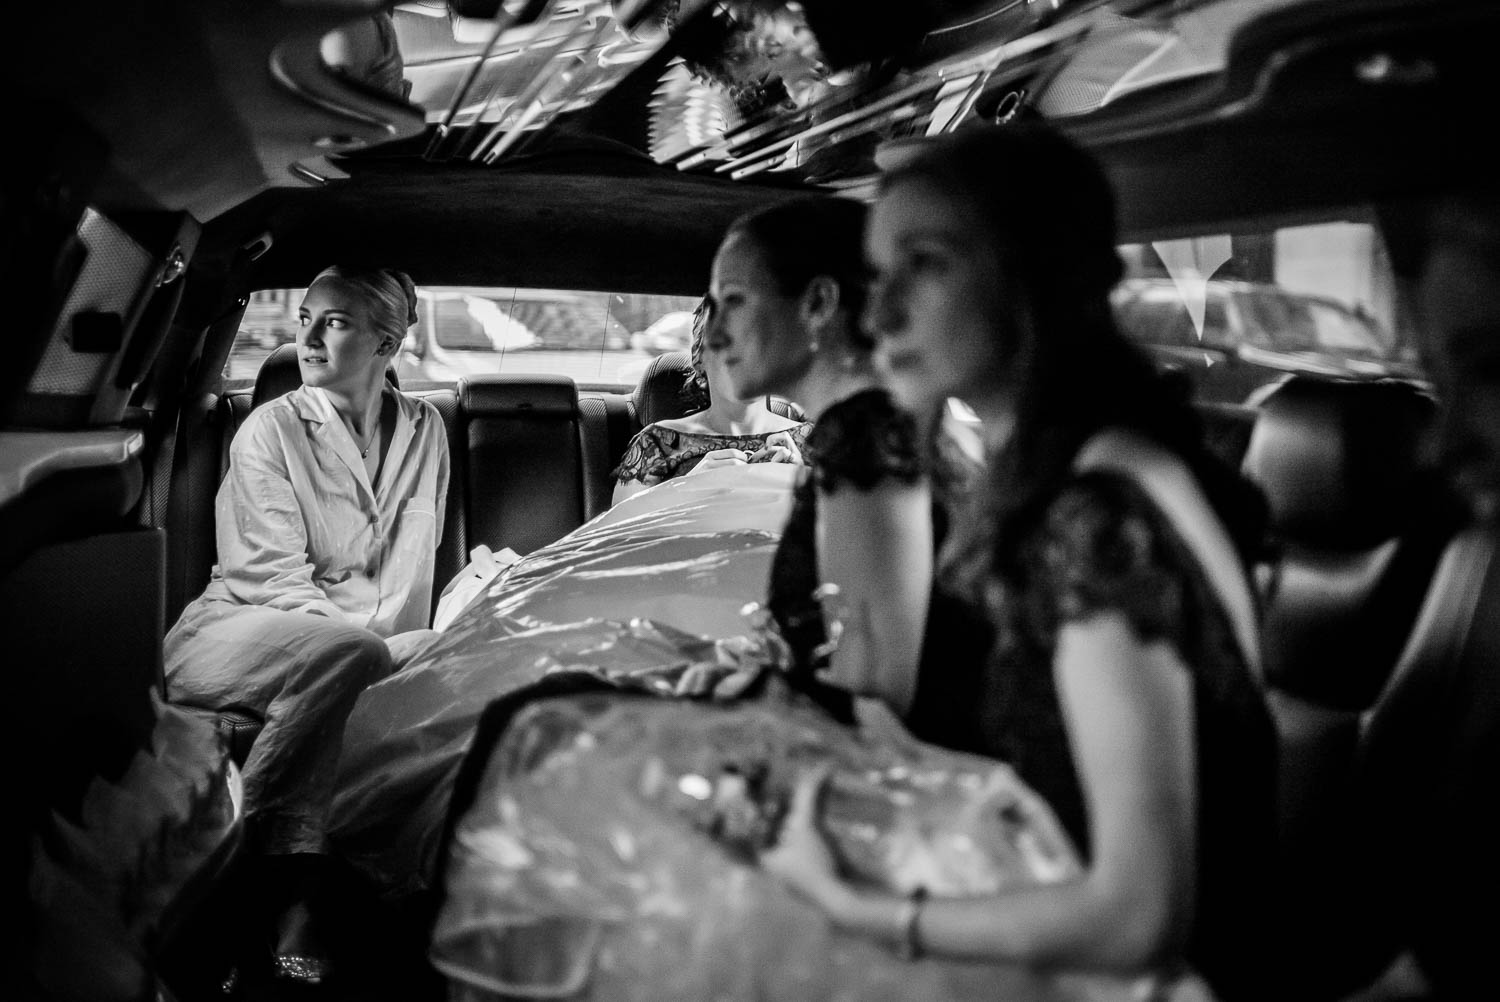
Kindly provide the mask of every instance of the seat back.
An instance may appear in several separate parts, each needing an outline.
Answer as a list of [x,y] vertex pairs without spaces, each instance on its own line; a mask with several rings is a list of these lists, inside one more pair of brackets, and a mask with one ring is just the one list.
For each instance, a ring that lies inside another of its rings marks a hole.
[[688,353],[681,351],[669,351],[652,359],[641,377],[631,398],[634,410],[637,430],[659,421],[683,416],[689,412],[683,396],[684,385],[691,368]]
[[463,379],[458,386],[459,409],[465,426],[464,443],[467,464],[465,525],[471,544],[485,544],[496,550],[506,546],[523,555],[551,542],[582,524],[585,517],[585,489],[583,473],[583,447],[577,391],[572,379],[564,376],[528,376],[498,374]]
[[1409,384],[1334,382],[1296,376],[1264,400],[1245,455],[1244,472],[1266,492],[1277,559],[1259,570],[1263,586],[1262,646],[1268,702],[1279,736],[1279,851],[1284,949],[1307,970],[1307,985],[1351,991],[1375,961],[1367,936],[1349,934],[1356,918],[1346,910],[1358,881],[1343,866],[1359,834],[1350,827],[1360,715],[1387,685],[1416,622],[1443,550],[1459,521],[1427,459],[1426,438],[1434,417],[1434,402]]
[[1263,643],[1267,681],[1272,687],[1330,707],[1353,710],[1367,708],[1384,685],[1409,633],[1442,547],[1457,526],[1455,517],[1437,518],[1443,511],[1437,477],[1427,464],[1425,443],[1435,411],[1432,400],[1410,384],[1334,382],[1295,377],[1284,384],[1264,402],[1245,454],[1244,471],[1266,494],[1279,560],[1268,571]]
[[1500,790],[1500,528],[1489,525],[1464,530],[1445,550],[1410,643],[1378,701],[1363,717],[1356,773],[1354,828],[1360,850],[1356,867],[1366,882],[1360,910],[1381,924],[1365,937],[1376,942],[1394,940],[1393,950],[1411,950],[1438,998],[1478,998],[1493,991],[1493,951],[1500,928],[1493,906],[1500,897],[1500,811],[1495,806]]

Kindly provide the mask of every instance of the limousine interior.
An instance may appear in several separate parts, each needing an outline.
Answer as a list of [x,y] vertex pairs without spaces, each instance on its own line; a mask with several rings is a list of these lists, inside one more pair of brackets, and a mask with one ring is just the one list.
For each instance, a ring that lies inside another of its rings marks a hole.
[[[378,263],[410,272],[429,306],[390,377],[443,415],[454,467],[436,580],[451,579],[479,543],[531,554],[609,508],[612,470],[636,429],[676,412],[686,347],[646,332],[697,302],[721,233],[742,212],[812,191],[871,199],[883,164],[923,136],[1044,117],[1096,153],[1116,187],[1130,281],[1165,304],[1131,330],[1195,397],[1213,446],[1266,491],[1276,537],[1259,573],[1266,687],[1281,737],[1280,897],[1282,998],[1454,998],[1491,979],[1483,932],[1463,898],[1465,857],[1493,853],[1462,783],[1493,743],[1497,596],[1490,535],[1466,528],[1435,467],[1430,434],[1439,407],[1416,354],[1410,299],[1414,221],[1424,198],[1482,176],[1499,8],[1476,0],[933,0],[884,6],[841,0],[116,0],[8,9],[13,48],[1,67],[15,122],[0,197],[10,360],[0,373],[0,608],[8,641],[12,823],[6,825],[7,997],[49,999],[219,998],[237,936],[232,896],[240,836],[233,776],[259,726],[251,714],[216,721],[223,748],[161,742],[162,636],[214,564],[214,498],[234,432],[255,407],[300,384],[285,307],[330,262]],[[444,982],[422,961],[421,908],[355,927],[353,997],[442,997]],[[109,828],[134,782],[157,786],[143,753],[191,789],[192,836]],[[1467,716],[1432,715],[1408,695],[1457,685]],[[1390,800],[1378,817],[1350,806],[1377,780]],[[1377,872],[1342,865],[1372,842],[1386,848]]]

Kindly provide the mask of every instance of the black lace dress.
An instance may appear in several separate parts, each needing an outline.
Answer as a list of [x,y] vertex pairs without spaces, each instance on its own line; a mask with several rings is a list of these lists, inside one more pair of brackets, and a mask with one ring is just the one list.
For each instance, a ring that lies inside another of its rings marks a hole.
[[[1091,846],[1087,812],[1051,668],[1060,626],[1106,609],[1122,612],[1143,638],[1169,640],[1193,673],[1198,797],[1198,873],[1195,921],[1189,959],[1226,999],[1253,980],[1243,964],[1264,961],[1249,945],[1265,932],[1262,892],[1269,882],[1274,830],[1275,739],[1270,718],[1217,595],[1169,522],[1134,482],[1117,474],[1087,473],[1063,488],[1023,544],[1019,587],[988,576],[984,596],[965,595],[941,576],[932,590],[914,700],[905,721],[915,736],[930,743],[1007,762],[1048,801],[1086,860]],[[810,439],[813,475],[800,488],[772,568],[770,607],[793,652],[796,683],[834,714],[848,719],[849,698],[811,680],[815,649],[825,638],[820,606],[810,595],[817,584],[815,533],[817,490],[870,489],[888,478],[907,484],[930,472],[913,425],[882,392],[852,398],[821,416]],[[957,492],[951,486],[972,478],[938,475],[935,485],[934,527],[940,539]]]
[[1155,505],[1133,481],[1114,473],[1082,474],[1059,492],[1021,548],[1019,584],[1006,584],[991,576],[984,596],[978,601],[951,596],[946,601],[991,624],[993,647],[978,660],[968,651],[944,652],[940,642],[929,645],[907,723],[915,735],[934,744],[1006,761],[1051,805],[1086,860],[1091,851],[1089,820],[1051,668],[1060,626],[1106,610],[1122,612],[1142,638],[1170,641],[1192,673],[1196,744],[1198,835],[1197,901],[1189,961],[1228,999],[1251,975],[1245,964],[1264,962],[1249,945],[1265,932],[1262,894],[1271,877],[1275,794],[1275,735],[1265,704],[1235,639],[1231,622],[1196,560]]

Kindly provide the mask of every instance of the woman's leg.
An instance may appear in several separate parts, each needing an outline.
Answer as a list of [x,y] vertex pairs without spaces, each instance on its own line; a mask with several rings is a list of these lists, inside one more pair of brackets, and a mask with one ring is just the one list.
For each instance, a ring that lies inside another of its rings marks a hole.
[[247,827],[257,858],[254,864],[258,919],[271,929],[272,975],[309,983],[320,983],[327,973],[326,953],[311,923],[326,865],[328,814],[345,723],[361,690],[393,672],[386,642],[373,633],[326,617],[254,607],[209,608],[190,611],[166,637],[165,656],[169,698],[177,702],[214,709],[242,707],[262,715],[265,721],[244,766]]
[[345,722],[360,691],[393,671],[387,644],[373,633],[326,617],[254,607],[206,608],[186,615],[167,636],[165,655],[168,695],[174,702],[213,709],[239,706],[261,714],[266,722],[244,766],[247,826],[256,847],[266,854],[325,853],[327,818]]

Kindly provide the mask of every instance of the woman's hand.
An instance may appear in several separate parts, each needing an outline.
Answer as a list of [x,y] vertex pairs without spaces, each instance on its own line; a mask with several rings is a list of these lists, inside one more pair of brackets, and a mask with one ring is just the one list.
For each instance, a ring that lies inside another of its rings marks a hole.
[[773,462],[803,465],[805,461],[797,445],[794,437],[790,431],[782,431],[767,436],[764,446],[748,458],[749,463]]
[[750,460],[748,454],[742,450],[730,448],[712,450],[705,454],[701,461],[688,472],[688,476],[716,469],[744,465]]
[[817,825],[816,808],[830,773],[829,767],[820,767],[801,776],[796,785],[776,845],[759,856],[760,865],[796,892],[810,900],[826,913],[836,915],[851,892],[838,876],[835,856]]
[[678,697],[691,698],[707,697],[716,700],[728,701],[740,698],[763,673],[772,669],[762,665],[728,666],[700,663],[688,667],[679,678],[672,694]]

